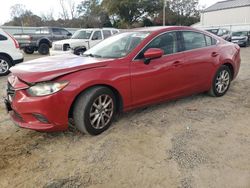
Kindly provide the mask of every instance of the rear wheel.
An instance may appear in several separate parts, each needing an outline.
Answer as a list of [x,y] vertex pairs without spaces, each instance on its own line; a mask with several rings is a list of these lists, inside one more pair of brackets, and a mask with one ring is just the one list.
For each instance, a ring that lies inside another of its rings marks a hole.
[[214,77],[211,88],[209,92],[210,95],[216,97],[220,97],[224,95],[225,95],[228,90],[229,89],[232,77],[232,74],[230,70],[227,66],[224,65],[219,68]]
[[33,54],[34,52],[34,48],[30,47],[26,47],[22,50],[27,54]]
[[111,124],[113,121],[116,111],[116,103],[115,96],[111,90],[105,87],[94,87],[90,89],[81,94],[76,101],[75,106],[73,110],[73,116],[76,128],[80,131],[80,132],[85,133],[92,135],[96,135],[100,134],[109,128]]
[[45,55],[49,54],[49,45],[46,43],[41,43],[39,46],[38,51],[41,55]]
[[8,58],[4,56],[0,56],[0,76],[4,76],[9,74],[9,70],[11,66],[11,60]]

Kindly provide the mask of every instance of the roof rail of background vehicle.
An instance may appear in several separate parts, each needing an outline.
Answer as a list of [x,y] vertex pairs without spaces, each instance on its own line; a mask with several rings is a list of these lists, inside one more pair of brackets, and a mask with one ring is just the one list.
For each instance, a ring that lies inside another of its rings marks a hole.
[[158,32],[170,30],[197,30],[197,29],[187,26],[155,26],[151,27],[147,27],[135,28],[128,30],[125,31],[139,31],[154,32]]

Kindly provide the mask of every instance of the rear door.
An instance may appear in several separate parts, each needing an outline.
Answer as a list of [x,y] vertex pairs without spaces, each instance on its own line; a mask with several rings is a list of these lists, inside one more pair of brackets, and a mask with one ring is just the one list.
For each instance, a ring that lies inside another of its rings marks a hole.
[[192,91],[197,92],[204,91],[209,89],[210,85],[211,78],[215,64],[219,61],[219,50],[217,44],[216,46],[217,41],[211,37],[202,33],[191,31],[181,31],[183,43],[182,49],[185,59],[183,67],[180,74],[187,79],[183,79],[183,86],[187,91]]

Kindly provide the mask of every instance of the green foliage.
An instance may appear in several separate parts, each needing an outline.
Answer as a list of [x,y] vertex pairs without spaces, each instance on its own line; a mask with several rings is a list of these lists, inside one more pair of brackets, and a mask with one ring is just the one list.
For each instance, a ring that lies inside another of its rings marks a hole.
[[[87,28],[90,27],[106,27],[129,28],[147,26],[162,25],[163,21],[163,8],[164,0],[94,0],[84,0],[74,7],[71,5],[72,14],[71,19],[65,17],[57,20],[54,19],[52,13],[47,16],[43,15],[42,18],[34,14],[30,11],[26,9],[24,5],[18,4],[11,7],[12,21],[4,24],[6,25],[23,26],[42,26],[46,25],[48,26],[77,27]],[[166,25],[191,25],[199,21],[198,0],[168,0],[166,8]],[[77,16],[73,16],[74,9],[77,11]],[[66,11],[64,14],[68,14]]]

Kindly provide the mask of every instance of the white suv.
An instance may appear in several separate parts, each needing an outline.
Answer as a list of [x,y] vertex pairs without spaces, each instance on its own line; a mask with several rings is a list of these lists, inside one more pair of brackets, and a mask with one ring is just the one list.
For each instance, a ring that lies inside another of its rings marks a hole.
[[10,67],[15,65],[15,64],[23,62],[23,55],[19,49],[19,45],[17,41],[14,38],[14,37],[9,34],[1,29],[0,30],[0,76],[3,76],[9,74],[9,71]]
[[119,30],[111,28],[106,28],[100,29],[94,28],[96,29],[91,28],[93,29],[82,29],[75,32],[71,38],[71,39],[64,40],[53,42],[52,47],[50,51],[50,55],[58,55],[60,54],[71,53],[73,49],[73,54],[79,55],[81,54],[95,45],[101,41],[119,32]]

